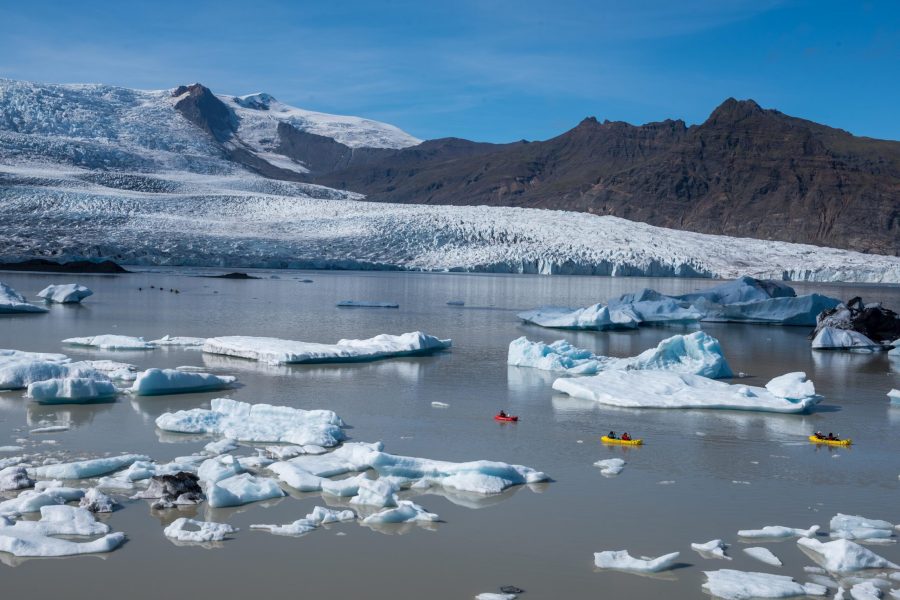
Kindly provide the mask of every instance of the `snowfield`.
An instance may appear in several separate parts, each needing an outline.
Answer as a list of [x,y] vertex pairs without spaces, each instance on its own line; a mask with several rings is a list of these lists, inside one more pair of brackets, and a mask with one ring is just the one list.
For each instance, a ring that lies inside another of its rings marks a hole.
[[328,268],[636,276],[690,276],[732,278],[742,275],[771,279],[900,283],[900,258],[796,244],[708,235],[666,229],[613,217],[563,211],[501,207],[429,206],[358,202],[361,196],[318,186],[269,180],[246,174],[211,176],[180,172],[152,175],[136,173],[98,173],[69,168],[0,166],[0,220],[8,224],[1,235],[4,260],[44,257],[57,259],[104,258],[131,265],[214,266],[280,268]]

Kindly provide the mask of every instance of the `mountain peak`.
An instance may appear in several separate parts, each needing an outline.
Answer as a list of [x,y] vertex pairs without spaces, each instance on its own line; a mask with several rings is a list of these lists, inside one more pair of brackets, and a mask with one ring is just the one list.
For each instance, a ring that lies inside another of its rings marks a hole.
[[738,100],[730,96],[712,112],[706,123],[712,124],[721,123],[733,123],[750,117],[756,115],[760,115],[769,112],[760,107],[758,103],[751,99],[743,100]]
[[245,108],[260,110],[269,110],[272,105],[278,101],[272,96],[266,93],[261,92],[242,96],[237,96],[232,99],[237,104]]

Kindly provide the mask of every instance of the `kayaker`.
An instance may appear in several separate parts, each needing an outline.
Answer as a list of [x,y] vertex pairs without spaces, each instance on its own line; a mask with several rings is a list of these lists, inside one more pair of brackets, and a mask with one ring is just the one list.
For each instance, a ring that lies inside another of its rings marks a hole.
[[818,439],[825,439],[825,438],[824,434],[819,431],[817,431],[814,433],[814,437]]
[[606,436],[610,439],[617,439],[616,435],[614,431],[610,431],[608,435]]
[[631,441],[631,436],[626,432],[622,435],[621,439],[624,441]]
[[834,436],[834,434],[830,432],[829,433],[827,437],[827,440],[832,441],[838,441],[839,439],[838,437]]
[[507,413],[503,410],[500,410],[498,414],[498,416],[502,418],[506,418],[508,417]]

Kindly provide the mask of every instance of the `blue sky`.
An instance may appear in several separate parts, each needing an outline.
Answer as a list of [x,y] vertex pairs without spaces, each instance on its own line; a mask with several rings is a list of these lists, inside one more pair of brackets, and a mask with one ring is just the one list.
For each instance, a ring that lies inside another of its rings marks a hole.
[[753,98],[764,106],[873,137],[900,140],[900,1],[667,0],[595,1],[381,1],[277,2],[266,0],[170,2],[34,1],[0,3],[0,77],[51,82],[99,82],[154,90],[199,81],[220,93],[241,94],[264,91],[290,104],[321,111],[359,115],[391,122],[422,138],[453,136],[489,141],[549,138],[573,126],[585,116],[639,123],[671,117],[698,124],[726,97]]

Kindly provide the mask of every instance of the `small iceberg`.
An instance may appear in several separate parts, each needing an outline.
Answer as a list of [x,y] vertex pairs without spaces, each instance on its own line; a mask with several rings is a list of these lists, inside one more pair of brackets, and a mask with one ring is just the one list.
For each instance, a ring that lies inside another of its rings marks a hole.
[[47,286],[36,295],[48,302],[61,303],[80,303],[83,299],[93,295],[93,291],[83,285],[77,284],[60,284]]
[[150,350],[156,347],[154,344],[145,341],[142,337],[138,337],[110,334],[104,334],[104,335],[70,338],[62,340],[63,344],[98,348],[104,350]]
[[429,512],[419,505],[407,500],[403,500],[398,502],[396,507],[383,510],[370,515],[362,520],[362,525],[373,525],[396,524],[418,522],[434,522],[439,521],[438,515]]
[[608,477],[618,475],[624,468],[625,462],[623,459],[615,458],[600,460],[594,463],[594,466],[601,467],[601,474]]
[[829,525],[831,537],[853,540],[884,540],[893,537],[894,525],[888,521],[869,519],[859,516],[853,516],[839,513],[832,518]]
[[613,309],[600,303],[583,308],[554,307],[550,306],[522,312],[517,315],[523,321],[546,328],[603,331],[612,330],[635,329],[640,325],[640,319],[633,312],[625,308],[619,309]]
[[706,558],[715,558],[727,560],[731,560],[731,558],[725,554],[725,550],[728,546],[720,539],[714,539],[704,543],[692,543],[690,547],[702,556]]
[[30,383],[27,388],[26,396],[42,404],[63,404],[86,403],[113,399],[118,393],[118,388],[110,381],[93,378],[73,377],[57,378]]
[[165,536],[176,541],[191,543],[206,543],[222,541],[229,535],[240,530],[227,524],[202,521],[181,517],[174,521],[163,530]]
[[13,313],[36,313],[47,312],[46,308],[33,305],[27,302],[27,299],[11,287],[1,282],[0,283],[0,314]]
[[85,494],[79,502],[79,506],[93,513],[108,513],[112,512],[118,503],[95,486],[86,490]]
[[610,569],[643,573],[654,573],[670,569],[675,565],[681,553],[675,552],[650,559],[640,559],[632,557],[626,549],[618,551],[602,551],[594,554],[594,563],[597,568]]
[[755,559],[772,566],[781,567],[783,564],[780,559],[772,553],[769,549],[762,547],[749,547],[743,549],[743,552]]
[[815,336],[812,342],[812,349],[829,350],[838,350],[861,351],[871,352],[884,350],[885,347],[857,331],[841,329],[837,329],[832,327],[822,327]]
[[[887,394],[890,400],[890,404],[900,405],[900,390],[896,389],[891,389]],[[896,349],[900,349],[900,345],[898,345]]]
[[333,510],[316,505],[312,513],[307,514],[306,517],[285,525],[259,524],[250,525],[251,529],[264,530],[276,535],[289,536],[298,536],[303,535],[318,528],[322,525],[356,520],[356,514],[350,510]]
[[305,410],[265,404],[251,404],[226,398],[216,398],[211,401],[211,409],[193,409],[161,414],[156,420],[156,425],[159,429],[170,432],[199,434],[204,433],[219,435],[230,439],[252,442],[280,442],[298,445],[315,445],[332,448],[344,439],[345,435],[341,428],[345,423],[331,410]]
[[26,489],[34,486],[35,482],[28,475],[26,468],[22,466],[8,466],[0,470],[0,492],[9,491],[16,491],[22,489]]
[[215,391],[232,387],[238,378],[231,376],[219,376],[206,373],[180,371],[175,369],[163,369],[151,368],[138,374],[131,388],[132,393],[141,396],[204,392]]
[[128,467],[137,461],[150,461],[149,457],[136,454],[127,454],[117,456],[39,466],[29,470],[37,479],[55,479],[74,480],[98,477]]
[[274,479],[242,473],[222,480],[208,486],[206,492],[209,506],[213,508],[239,506],[253,502],[282,497],[286,495]]
[[779,539],[795,537],[806,538],[813,538],[820,528],[817,524],[807,529],[802,529],[779,526],[766,526],[760,529],[750,530],[738,530],[738,537],[752,539]]
[[0,516],[39,512],[43,506],[62,505],[70,502],[79,501],[85,495],[85,491],[81,489],[56,486],[52,486],[44,489],[25,490],[14,498],[0,502]]
[[704,571],[707,580],[702,586],[704,591],[717,598],[726,600],[776,599],[809,596],[824,596],[827,592],[827,587],[815,583],[800,584],[790,577],[786,576],[755,572],[746,572],[728,569],[723,569],[716,571]]
[[326,344],[262,337],[236,336],[209,338],[203,346],[203,352],[250,359],[273,364],[327,363],[368,361],[394,357],[423,355],[441,351],[451,347],[451,340],[444,340],[419,332],[411,332],[400,335],[383,334],[369,339],[357,340],[342,339],[335,344]]
[[867,569],[900,569],[900,565],[891,562],[868,549],[850,540],[840,539],[824,543],[814,539],[801,538],[796,543],[816,562],[823,568],[833,573],[850,573]]
[[695,375],[664,371],[611,370],[589,377],[558,378],[553,383],[553,389],[574,397],[625,408],[712,409],[721,409],[789,413],[806,413],[822,399],[814,393],[814,387],[803,372],[790,373],[771,380],[765,388],[743,385],[734,385]]
[[[59,557],[110,552],[120,546],[125,540],[124,533],[110,533],[107,525],[97,522],[91,513],[85,509],[61,505],[41,507],[41,519],[37,521],[17,521],[11,524],[3,524],[0,520],[0,551],[9,553],[18,557]],[[91,541],[81,542],[54,537],[54,536],[84,536],[103,535],[99,538]]]
[[394,309],[399,308],[399,304],[387,302],[367,301],[361,301],[346,300],[336,303],[336,306],[340,308],[392,308]]
[[160,347],[186,347],[190,348],[195,347],[202,347],[206,340],[205,338],[180,336],[174,336],[166,335],[161,338],[156,340],[152,340],[150,343]]

